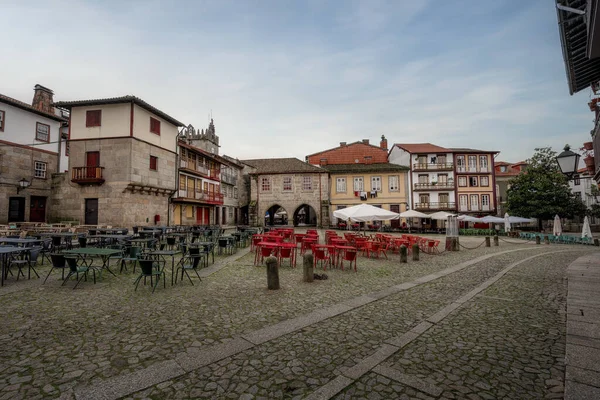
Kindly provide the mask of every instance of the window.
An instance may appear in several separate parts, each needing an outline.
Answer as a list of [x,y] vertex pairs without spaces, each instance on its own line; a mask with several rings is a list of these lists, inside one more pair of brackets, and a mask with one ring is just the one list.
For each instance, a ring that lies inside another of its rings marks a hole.
[[86,113],[86,127],[97,127],[101,126],[101,110],[88,110]]
[[238,188],[234,188],[234,198],[237,199],[238,197]]
[[399,177],[398,175],[388,176],[389,187],[389,191],[398,191],[399,189]]
[[478,185],[478,178],[476,177],[469,177],[469,186],[472,187],[477,187]]
[[186,186],[186,177],[184,175],[180,175],[179,180],[179,189],[181,190],[185,190]]
[[437,158],[437,163],[442,165],[446,164],[446,155],[438,155]]
[[422,174],[418,175],[418,183],[421,184],[427,184],[429,180],[429,176],[426,174]]
[[467,211],[468,205],[468,196],[466,195],[459,195],[459,210],[462,211]]
[[50,140],[50,127],[49,125],[37,122],[36,127],[36,140],[45,142],[49,142]]
[[500,171],[503,172],[507,172],[507,167],[503,165],[503,166],[500,167]]
[[373,176],[371,179],[371,190],[380,192],[381,190],[381,177],[379,176]]
[[447,203],[449,202],[449,194],[447,193],[441,193],[438,195],[438,199],[439,203],[444,203],[443,206],[446,207],[447,207]]
[[303,190],[307,191],[312,190],[312,176],[303,176]]
[[286,177],[283,177],[283,191],[292,191],[292,177],[288,176],[284,176]]
[[471,194],[473,195],[470,195],[470,210],[473,211],[478,211],[479,209],[479,195],[475,194]]
[[459,176],[458,181],[458,186],[461,187],[466,187],[467,185],[467,180],[465,176]]
[[488,166],[488,160],[487,156],[483,155],[479,156],[479,166],[481,171],[483,172],[487,172]]
[[463,156],[457,156],[456,159],[457,170],[460,172],[464,172],[466,171],[465,164],[465,157]]
[[150,132],[155,134],[160,135],[160,129],[161,125],[160,121],[152,117],[150,117]]
[[438,174],[438,184],[441,185],[446,185],[448,182],[448,175],[446,174]]
[[70,148],[70,143],[69,141],[65,141],[65,156],[69,156]]
[[35,178],[46,179],[47,163],[38,161],[35,161],[34,166],[35,171],[34,172],[34,176]]
[[233,220],[234,214],[234,208],[232,207],[228,207],[229,211],[229,217],[230,221]]
[[150,161],[149,165],[150,170],[157,170],[157,161],[159,159],[155,156],[150,156]]
[[487,176],[484,176],[480,177],[480,186],[484,187],[488,187],[489,185],[489,178]]
[[489,211],[490,209],[490,199],[489,195],[482,195],[481,198],[481,202],[482,210],[485,211]]
[[339,193],[346,193],[346,178],[344,177],[342,178],[336,178],[336,192]]
[[354,191],[364,191],[363,177],[354,177],[353,180],[353,185]]
[[428,204],[429,202],[429,194],[420,194],[419,197],[419,202],[422,203]]
[[574,175],[574,185],[580,185],[580,176],[578,175]]
[[264,191],[270,191],[271,189],[271,185],[270,178],[266,177],[262,177],[261,180],[261,190]]
[[1,110],[0,111],[0,131],[4,132],[5,122],[5,111]]
[[477,156],[473,156],[468,156],[469,173],[470,172],[476,172],[477,170]]

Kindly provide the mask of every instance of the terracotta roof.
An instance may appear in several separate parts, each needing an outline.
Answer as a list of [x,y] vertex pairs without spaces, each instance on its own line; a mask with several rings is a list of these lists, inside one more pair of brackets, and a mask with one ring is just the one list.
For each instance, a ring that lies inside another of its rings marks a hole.
[[511,165],[528,165],[528,162],[526,161],[522,161],[518,162]]
[[270,159],[260,159],[240,160],[241,162],[257,169],[256,174],[270,174],[293,173],[324,173],[328,172],[320,168],[306,163],[296,158],[272,158]]
[[510,163],[502,161],[495,161],[494,164],[495,166],[510,165],[511,165]]
[[28,104],[7,96],[0,94],[0,102],[2,102],[27,111],[55,120],[60,121],[67,121],[67,119],[57,115],[43,111],[39,110]]
[[387,172],[406,171],[410,169],[408,167],[390,163],[361,164],[332,164],[324,165],[321,167],[331,173],[358,172]]
[[448,153],[452,152],[452,150],[431,144],[432,143],[423,143],[405,144],[401,144],[397,143],[393,145],[401,148],[410,153]]
[[492,151],[482,150],[467,148],[450,148],[451,151],[461,153],[500,153],[497,151]]
[[185,126],[185,124],[179,121],[160,110],[156,108],[139,98],[131,95],[111,98],[97,99],[84,100],[66,101],[56,102],[53,104],[57,107],[62,107],[70,110],[73,107],[98,105],[113,104],[127,103],[131,102],[149,111],[171,123],[177,126]]
[[307,158],[310,157],[314,156],[334,150],[349,147],[355,145],[363,145],[372,147],[377,149],[382,150],[387,152],[387,149],[382,149],[380,146],[369,143],[365,143],[365,142],[361,140],[362,141],[358,141],[350,143],[349,143],[331,148],[314,153],[306,156]]

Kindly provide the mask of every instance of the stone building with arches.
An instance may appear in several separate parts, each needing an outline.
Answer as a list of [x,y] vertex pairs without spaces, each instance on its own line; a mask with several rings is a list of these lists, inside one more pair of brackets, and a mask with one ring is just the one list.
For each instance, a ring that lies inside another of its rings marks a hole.
[[296,158],[275,158],[271,159],[264,159],[242,160],[243,163],[249,166],[250,188],[250,200],[248,210],[249,224],[253,226],[261,226],[279,224],[298,226],[329,226],[330,206],[328,184],[328,172],[322,168],[311,165]]

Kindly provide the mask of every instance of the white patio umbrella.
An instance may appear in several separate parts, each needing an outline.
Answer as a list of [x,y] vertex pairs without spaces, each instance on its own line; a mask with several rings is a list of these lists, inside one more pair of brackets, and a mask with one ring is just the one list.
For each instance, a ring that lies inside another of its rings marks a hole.
[[399,214],[400,217],[405,218],[430,218],[430,216],[426,214],[413,210],[409,210]]
[[508,213],[505,213],[504,220],[505,233],[506,232],[510,232],[511,230],[511,221],[510,221]]
[[560,218],[558,215],[555,215],[554,220],[553,231],[553,235],[555,236],[559,236],[562,234],[562,230]]
[[453,216],[456,214],[449,213],[444,211],[440,211],[429,215],[428,218],[430,218],[434,220],[447,220],[448,216]]
[[509,216],[509,220],[511,224],[516,223],[528,223],[532,222],[532,220],[528,218],[519,217],[515,216]]
[[334,211],[333,213],[334,217],[346,221],[350,220],[358,222],[376,221],[383,220],[391,220],[400,218],[400,214],[367,204],[358,205]]
[[585,216],[583,225],[581,237],[584,238],[591,238],[592,236],[592,234],[589,222],[588,216]]
[[500,217],[492,216],[486,216],[482,218],[481,217],[481,221],[487,223],[495,223],[497,224],[504,223],[504,219]]
[[483,222],[482,218],[479,218],[467,215],[459,215],[457,218],[457,220],[464,222]]

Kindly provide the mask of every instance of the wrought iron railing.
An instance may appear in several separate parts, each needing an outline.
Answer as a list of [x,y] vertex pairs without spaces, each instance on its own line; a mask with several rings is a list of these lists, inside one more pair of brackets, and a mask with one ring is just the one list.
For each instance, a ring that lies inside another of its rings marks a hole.
[[422,203],[415,203],[414,209],[419,210],[452,210],[456,208],[456,203],[454,202],[430,202],[424,203],[420,202]]

